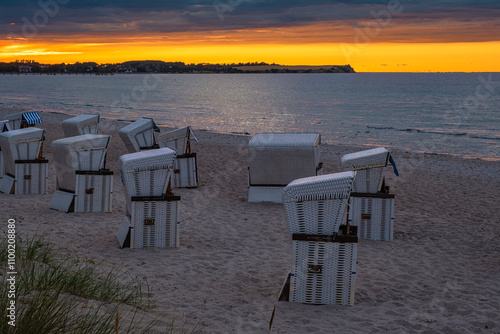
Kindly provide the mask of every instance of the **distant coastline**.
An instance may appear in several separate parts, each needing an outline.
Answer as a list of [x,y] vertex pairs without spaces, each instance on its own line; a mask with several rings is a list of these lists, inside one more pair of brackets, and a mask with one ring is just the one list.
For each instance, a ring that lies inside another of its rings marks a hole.
[[355,71],[349,64],[345,65],[290,65],[270,64],[262,62],[246,63],[218,64],[198,63],[200,64],[186,64],[182,62],[169,62],[149,60],[137,61],[129,61],[121,63],[111,64],[98,64],[94,62],[89,62],[69,64],[64,63],[60,64],[43,64],[29,60],[23,60],[19,61],[6,63],[0,63],[0,74],[93,74],[97,75],[116,74],[151,73],[259,73],[355,73]]

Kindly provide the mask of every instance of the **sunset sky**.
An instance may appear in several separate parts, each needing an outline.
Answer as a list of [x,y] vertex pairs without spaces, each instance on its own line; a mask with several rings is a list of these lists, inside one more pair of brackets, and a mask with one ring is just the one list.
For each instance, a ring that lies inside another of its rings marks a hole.
[[33,60],[43,63],[82,62],[113,63],[131,60],[156,60],[201,63],[263,62],[296,65],[350,64],[357,72],[448,71],[463,71],[500,72],[500,1],[464,0],[453,1],[443,0],[336,1],[310,0],[193,0],[189,1],[69,0],[0,0],[0,62],[10,62],[20,59]]

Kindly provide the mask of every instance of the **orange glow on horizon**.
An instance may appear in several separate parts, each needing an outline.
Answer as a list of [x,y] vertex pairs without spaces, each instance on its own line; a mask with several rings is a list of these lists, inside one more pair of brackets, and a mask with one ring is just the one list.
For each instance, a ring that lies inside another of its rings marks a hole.
[[460,40],[448,43],[438,42],[417,37],[396,43],[383,42],[385,39],[396,40],[396,36],[400,36],[411,33],[409,28],[399,25],[383,31],[369,39],[356,39],[352,28],[347,25],[318,24],[313,26],[221,31],[188,32],[157,35],[122,34],[91,36],[87,35],[57,36],[46,37],[36,36],[30,39],[0,40],[0,62],[10,62],[20,59],[32,60],[46,64],[83,62],[116,63],[133,60],[147,60],[178,61],[186,63],[229,63],[264,62],[285,65],[342,65],[349,64],[358,72],[500,72],[500,64],[497,60],[500,53],[500,41],[461,42]]

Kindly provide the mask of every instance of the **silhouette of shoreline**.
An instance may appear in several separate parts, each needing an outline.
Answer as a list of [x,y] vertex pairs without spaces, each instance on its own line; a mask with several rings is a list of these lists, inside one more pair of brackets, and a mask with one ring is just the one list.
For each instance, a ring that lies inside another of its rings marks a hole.
[[0,63],[0,73],[7,74],[75,74],[117,74],[122,73],[126,74],[135,73],[355,73],[354,69],[349,65],[290,65],[268,64],[263,62],[247,63],[217,64],[200,63],[198,64],[186,64],[182,62],[170,62],[146,60],[142,61],[129,61],[121,63],[111,64],[98,64],[94,62],[89,62],[69,64],[64,63],[58,64],[43,64],[33,61],[22,60],[9,63]]

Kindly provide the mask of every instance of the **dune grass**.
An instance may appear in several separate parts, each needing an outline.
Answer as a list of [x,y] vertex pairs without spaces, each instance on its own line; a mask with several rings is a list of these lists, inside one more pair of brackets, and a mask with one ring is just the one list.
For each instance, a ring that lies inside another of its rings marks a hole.
[[51,244],[45,242],[43,236],[35,236],[26,240],[18,238],[16,242],[15,277],[15,302],[16,312],[15,327],[8,323],[11,319],[7,318],[7,309],[14,298],[9,298],[10,288],[7,266],[8,260],[7,244],[4,239],[0,243],[0,309],[5,312],[0,323],[0,333],[10,334],[15,333],[29,334],[62,333],[83,334],[162,333],[166,334],[181,333],[193,333],[194,329],[190,330],[176,327],[173,320],[167,328],[159,329],[156,321],[144,321],[144,315],[152,308],[150,296],[141,283],[131,278],[126,282],[119,278],[125,274],[117,270],[104,271],[92,261],[83,261],[73,258],[62,258]]

